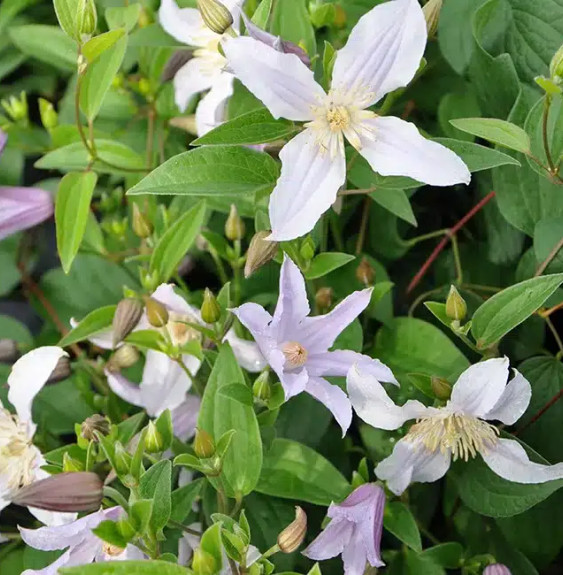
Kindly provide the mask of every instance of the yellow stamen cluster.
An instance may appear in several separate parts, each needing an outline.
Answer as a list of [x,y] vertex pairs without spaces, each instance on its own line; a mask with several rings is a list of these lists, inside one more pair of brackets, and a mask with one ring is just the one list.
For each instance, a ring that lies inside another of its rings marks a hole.
[[330,108],[326,112],[326,118],[330,127],[331,131],[335,132],[342,131],[348,128],[350,121],[350,114],[345,106],[335,106]]
[[178,314],[171,311],[169,321],[166,328],[174,345],[181,347],[190,341],[201,339],[201,333],[188,324],[197,324],[198,320],[191,316]]
[[0,474],[5,480],[8,489],[15,490],[31,483],[34,478],[34,464],[37,453],[28,435],[26,425],[19,421],[17,417],[11,414],[6,409],[0,408]]
[[308,353],[306,349],[299,343],[294,341],[290,341],[282,345],[281,349],[284,354],[286,358],[286,364],[288,368],[295,368],[303,366],[306,362],[308,357]]
[[107,555],[111,557],[116,557],[121,555],[124,551],[124,549],[115,545],[105,542],[103,545],[103,552]]

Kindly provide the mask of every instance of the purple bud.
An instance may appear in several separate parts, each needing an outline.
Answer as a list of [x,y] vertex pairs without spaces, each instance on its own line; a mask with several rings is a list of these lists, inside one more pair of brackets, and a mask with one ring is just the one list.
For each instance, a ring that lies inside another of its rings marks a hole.
[[511,571],[505,565],[501,564],[494,564],[486,567],[483,572],[483,575],[511,575]]
[[[22,230],[28,229],[48,219],[53,215],[54,209],[53,200],[51,194],[44,190],[38,188],[12,187],[0,187],[0,240]],[[0,134],[0,151],[3,146],[1,139],[3,134]]]

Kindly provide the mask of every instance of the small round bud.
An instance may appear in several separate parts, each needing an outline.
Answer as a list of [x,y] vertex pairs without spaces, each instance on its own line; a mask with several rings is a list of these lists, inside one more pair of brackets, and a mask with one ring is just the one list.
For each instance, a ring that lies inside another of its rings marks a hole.
[[363,257],[360,263],[356,269],[356,277],[358,281],[367,287],[372,286],[374,282],[375,278],[375,271],[367,258]]
[[244,222],[238,213],[236,206],[232,203],[230,210],[229,215],[226,221],[225,226],[225,237],[231,241],[241,240],[244,236],[245,232],[245,226]]
[[113,345],[114,347],[128,335],[131,333],[138,323],[143,313],[143,305],[141,301],[135,298],[123,298],[118,304],[114,316],[112,324],[113,334]]
[[152,224],[148,218],[142,213],[137,203],[133,203],[132,212],[133,210],[132,219],[132,227],[134,232],[138,237],[143,239],[148,237],[152,234],[153,228]]
[[210,434],[203,430],[198,428],[196,430],[194,442],[193,446],[196,456],[201,459],[207,459],[212,457],[215,453],[215,444],[213,439]]
[[117,372],[132,366],[140,359],[140,355],[136,347],[129,344],[124,344],[117,349],[106,364],[107,369],[112,372]]
[[58,115],[54,108],[52,103],[42,98],[39,98],[39,104],[40,116],[42,124],[46,130],[50,130],[54,128],[58,125]]
[[150,421],[147,428],[147,432],[145,438],[145,448],[148,453],[161,453],[164,449],[164,441],[162,435],[158,430],[154,422]]
[[207,27],[217,34],[222,35],[233,25],[233,18],[231,12],[226,7],[226,6],[217,0],[197,0],[197,5],[203,20]]
[[551,79],[557,84],[561,84],[563,81],[563,44],[557,51],[554,55],[550,63],[550,67],[549,67]]
[[320,311],[324,311],[328,310],[332,306],[334,293],[332,288],[328,287],[322,287],[316,292],[315,297],[315,302]]
[[196,575],[214,575],[217,571],[217,567],[215,558],[209,553],[200,548],[194,550],[191,568]]
[[201,318],[205,323],[212,324],[218,321],[221,315],[221,310],[219,305],[215,297],[211,291],[206,287],[204,294],[203,302],[201,308]]
[[265,370],[258,376],[253,385],[253,393],[254,397],[263,401],[268,401],[271,396],[271,387],[269,381],[269,371]]
[[148,296],[145,300],[145,307],[147,319],[151,326],[158,328],[165,326],[168,322],[169,318],[169,314],[167,308],[161,303],[155,299]]
[[84,439],[97,442],[96,432],[104,436],[108,435],[110,431],[110,422],[106,417],[98,414],[94,414],[86,419],[81,426],[81,434]]
[[143,77],[139,79],[138,86],[137,85],[138,90],[141,95],[146,96],[151,93],[151,87],[150,83],[148,79]]
[[258,231],[251,240],[246,256],[246,262],[244,270],[245,278],[248,278],[254,272],[274,258],[278,249],[278,243],[274,241],[264,239],[271,235],[271,231]]
[[19,357],[19,352],[16,341],[9,339],[0,339],[0,362],[9,363],[13,362]]
[[428,38],[431,38],[435,36],[438,26],[439,18],[443,3],[443,0],[428,0],[422,8],[426,23],[428,35]]
[[306,535],[307,529],[307,516],[301,507],[296,506],[296,516],[294,521],[290,524],[278,535],[277,542],[278,546],[283,553],[291,553],[297,550],[302,543]]
[[445,311],[448,318],[452,320],[461,321],[466,317],[467,313],[467,306],[465,301],[459,293],[457,289],[452,284],[447,298],[446,303]]
[[64,380],[68,378],[71,374],[71,366],[69,356],[65,355],[58,360],[57,364],[48,379],[46,383],[56,383]]
[[448,400],[451,395],[452,387],[447,380],[444,379],[437,376],[431,376],[431,387],[434,394],[438,399],[443,400]]

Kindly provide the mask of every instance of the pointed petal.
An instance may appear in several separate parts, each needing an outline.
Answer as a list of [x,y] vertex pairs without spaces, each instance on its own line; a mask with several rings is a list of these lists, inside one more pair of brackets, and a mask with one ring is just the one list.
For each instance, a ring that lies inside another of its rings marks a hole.
[[317,222],[336,200],[338,190],[345,183],[346,165],[345,157],[340,150],[333,158],[330,152],[320,147],[314,129],[306,129],[285,145],[280,153],[282,164],[281,175],[270,197],[269,212],[272,229],[271,240],[282,241],[294,239],[311,231]]
[[331,411],[342,430],[342,436],[344,437],[352,421],[352,410],[350,401],[345,393],[336,385],[332,384],[320,377],[310,377],[306,386],[305,391],[324,405]]
[[427,36],[425,19],[417,0],[396,0],[378,5],[360,19],[352,31],[345,47],[338,52],[334,67],[332,84],[333,88],[359,93],[363,95],[362,108],[370,106],[386,94],[400,87],[406,86],[414,76],[420,64],[425,48]]
[[392,117],[380,117],[364,121],[362,125],[373,133],[373,139],[360,132],[361,148],[359,152],[369,163],[373,170],[384,176],[407,176],[421,182],[435,186],[447,186],[459,183],[468,184],[471,178],[470,172],[464,162],[453,152],[447,148],[422,136],[414,124]]
[[383,524],[383,518],[386,500],[385,492],[380,486],[376,486],[376,492],[372,498],[369,509],[365,517],[360,524],[360,531],[367,554],[367,559],[371,566],[376,567],[381,567],[385,565],[381,558],[381,551],[380,553]]
[[[113,349],[113,338],[114,340],[113,329],[109,328],[98,332],[93,336],[90,336],[88,339],[91,343],[102,349]],[[73,329],[79,325],[79,323],[76,319],[71,317],[69,321],[70,324]]]
[[344,565],[344,575],[363,575],[366,567],[367,557],[367,551],[365,548],[360,530],[356,527],[348,544],[343,550],[342,554],[342,558]]
[[115,394],[131,404],[139,407],[143,407],[141,391],[138,385],[131,382],[118,372],[110,372],[109,370],[105,370],[105,374],[107,378],[108,385]]
[[313,72],[304,65],[296,55],[277,51],[273,48],[248,36],[225,40],[222,45],[228,62],[228,67],[247,88],[268,107],[274,117],[298,121],[307,121],[313,119],[312,107],[317,105],[326,93],[315,80]]
[[201,402],[200,398],[193,395],[188,394],[185,400],[177,407],[171,411],[172,422],[175,436],[182,441],[186,441],[194,435],[200,408]]
[[272,316],[261,306],[255,303],[249,302],[231,310],[231,311],[239,320],[251,333],[259,344],[258,337],[264,334],[272,320]]
[[324,560],[335,557],[340,554],[349,543],[354,529],[353,523],[339,519],[333,519],[327,526],[302,553],[310,559],[317,560]]
[[254,373],[262,371],[267,365],[266,359],[255,342],[243,339],[237,336],[234,329],[230,329],[226,335],[223,341],[228,341],[231,347],[239,365],[248,371]]
[[18,231],[29,229],[48,219],[53,215],[54,209],[53,199],[50,193],[42,189],[29,187],[0,187],[0,240]]
[[202,58],[194,57],[178,70],[173,81],[175,93],[175,102],[181,112],[185,111],[192,97],[211,88],[221,72],[219,68],[210,72],[206,66],[206,63]]
[[33,400],[46,383],[61,357],[69,355],[62,348],[54,346],[38,347],[21,357],[13,366],[7,382],[9,387],[8,398],[22,421],[32,423],[31,409]]
[[174,284],[160,284],[150,296],[166,306],[169,310],[179,314],[191,315],[199,319],[200,317],[200,313],[198,309],[191,305],[181,296],[174,291]]
[[559,463],[552,465],[547,465],[535,463],[530,460],[525,450],[517,441],[508,439],[499,439],[495,446],[491,448],[486,452],[481,454],[485,462],[493,472],[503,478],[513,482],[527,484],[537,484],[563,478],[563,463]]
[[515,374],[514,378],[509,382],[501,396],[493,408],[483,416],[484,419],[493,420],[497,420],[507,425],[512,425],[524,414],[530,402],[532,392],[530,384],[526,378],[516,370],[514,370]]
[[215,34],[206,27],[198,10],[194,8],[186,8],[180,9],[174,0],[162,0],[158,15],[160,24],[165,31],[179,41],[192,46],[202,46],[206,44],[203,40],[207,38],[211,39]]
[[68,550],[63,554],[51,564],[44,568],[39,570],[29,569],[24,570],[21,575],[58,575],[59,571],[59,568],[67,566],[70,558],[70,550]]
[[228,98],[233,94],[233,85],[234,77],[226,73],[221,73],[216,78],[208,94],[203,97],[199,103],[196,110],[196,123],[198,136],[202,136],[222,123],[225,118],[225,109]]
[[486,413],[493,409],[504,393],[509,373],[509,362],[507,357],[503,358],[493,358],[471,366],[462,373],[453,387],[451,397],[451,404],[464,413],[480,417],[484,417]]

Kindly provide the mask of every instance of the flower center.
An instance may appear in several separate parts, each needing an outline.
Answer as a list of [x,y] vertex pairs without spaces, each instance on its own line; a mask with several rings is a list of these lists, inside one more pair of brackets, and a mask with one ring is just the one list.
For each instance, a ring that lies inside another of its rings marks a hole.
[[116,557],[120,555],[124,552],[124,548],[122,548],[112,544],[108,544],[107,542],[103,544],[103,552],[107,555],[111,557]]
[[439,449],[442,454],[451,451],[454,461],[460,458],[466,461],[471,457],[475,457],[480,452],[486,452],[495,445],[498,440],[499,430],[494,426],[484,421],[472,416],[461,414],[450,414],[445,417],[441,416],[435,416],[421,419],[411,427],[405,438],[410,441],[421,441],[429,452],[435,452]]
[[345,106],[335,106],[327,109],[326,114],[326,118],[332,132],[339,132],[344,130],[348,128],[351,122],[350,114],[348,110]]
[[187,323],[198,323],[196,318],[188,315],[183,315],[171,312],[169,316],[170,318],[166,327],[175,346],[181,347],[190,341],[201,339],[201,333],[189,325]]
[[308,352],[302,345],[297,342],[293,341],[289,341],[282,345],[281,349],[284,354],[286,358],[286,366],[289,368],[295,368],[303,366],[306,362],[308,357]]
[[28,435],[26,425],[5,409],[0,408],[0,475],[5,479],[8,490],[15,490],[31,483],[34,478],[34,466],[37,450],[33,447],[31,439]]

